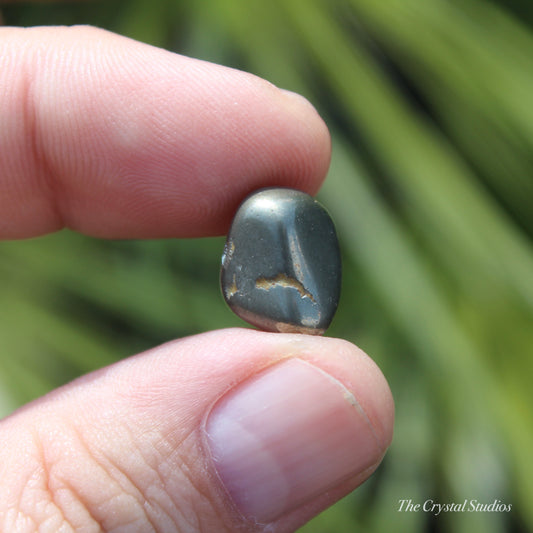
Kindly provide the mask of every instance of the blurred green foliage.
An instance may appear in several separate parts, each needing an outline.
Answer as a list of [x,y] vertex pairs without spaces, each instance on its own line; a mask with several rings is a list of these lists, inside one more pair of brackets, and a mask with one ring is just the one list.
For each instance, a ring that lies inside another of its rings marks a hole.
[[[376,359],[391,384],[397,407],[395,440],[379,471],[362,488],[301,529],[306,533],[415,531],[492,532],[533,530],[533,425],[531,383],[533,373],[533,16],[530,2],[466,0],[204,0],[111,0],[98,2],[5,5],[4,22],[15,25],[91,23],[182,53],[247,70],[307,96],[325,117],[333,136],[333,165],[320,197],[337,223],[344,256],[344,285],[340,309],[329,334],[354,341]],[[0,245],[0,409],[4,412],[80,374],[172,338],[210,329],[243,324],[226,309],[218,290],[218,271],[223,239],[103,242],[66,231],[43,238]],[[471,500],[512,504],[511,513],[399,513],[400,499],[447,503]]]

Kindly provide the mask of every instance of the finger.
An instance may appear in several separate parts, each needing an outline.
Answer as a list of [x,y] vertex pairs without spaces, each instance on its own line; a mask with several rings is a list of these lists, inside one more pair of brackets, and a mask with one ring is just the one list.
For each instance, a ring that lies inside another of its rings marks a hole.
[[262,186],[288,186],[315,193],[326,173],[330,154],[329,133],[314,109],[304,99],[281,90],[250,74],[180,56],[98,29],[86,27],[48,28],[0,28],[0,237],[27,237],[67,227],[101,237],[156,237],[224,234],[237,205],[247,193]]
[[4,516],[3,531],[20,531],[25,521],[38,526],[46,521],[51,530],[73,529],[118,530],[128,524],[134,531],[257,531],[257,524],[269,524],[269,532],[290,532],[360,484],[378,465],[392,436],[393,404],[387,383],[373,362],[353,345],[341,340],[235,329],[218,331],[177,341],[124,361],[75,382],[17,412],[0,424],[3,445],[0,449],[0,516]]

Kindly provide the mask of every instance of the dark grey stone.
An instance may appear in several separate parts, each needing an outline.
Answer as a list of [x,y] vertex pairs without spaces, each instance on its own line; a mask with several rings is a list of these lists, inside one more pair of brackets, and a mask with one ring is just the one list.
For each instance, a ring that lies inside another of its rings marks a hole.
[[310,195],[293,189],[275,188],[261,190],[247,197],[237,211],[228,235],[222,259],[221,280],[222,292],[227,303],[236,314],[251,324],[268,331],[322,334],[328,327],[336,310],[340,294],[341,276],[341,261],[338,242],[333,222],[324,207]]

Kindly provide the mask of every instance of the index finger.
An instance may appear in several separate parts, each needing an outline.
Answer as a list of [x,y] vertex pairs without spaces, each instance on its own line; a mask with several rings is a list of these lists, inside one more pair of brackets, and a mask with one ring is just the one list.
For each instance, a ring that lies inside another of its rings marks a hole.
[[312,106],[304,99],[281,90],[250,74],[173,54],[99,29],[85,27],[63,28],[0,28],[0,238],[30,237],[68,227],[94,236],[117,238],[176,237],[224,234],[235,208],[247,193],[263,186],[288,186],[315,194],[327,172],[330,156],[329,132]]

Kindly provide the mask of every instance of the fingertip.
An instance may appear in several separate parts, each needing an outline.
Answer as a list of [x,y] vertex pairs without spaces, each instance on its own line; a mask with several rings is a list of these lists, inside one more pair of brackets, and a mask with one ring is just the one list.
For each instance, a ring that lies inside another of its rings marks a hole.
[[187,237],[224,234],[239,203],[252,190],[269,186],[293,187],[314,194],[327,174],[330,156],[329,132],[313,107],[302,98],[289,96],[262,79],[237,70],[192,59],[90,27],[14,29],[1,33],[2,64],[7,65],[25,49],[25,62],[17,61],[18,70],[0,69],[0,82],[6,95],[0,103],[0,111],[9,118],[0,134],[0,157],[0,229],[4,237],[26,237],[57,229],[61,224],[95,236],[116,238]]
[[[269,523],[271,531],[292,531],[362,483],[376,468],[392,435],[393,402],[385,379],[372,360],[352,344],[338,339],[236,329],[215,331],[175,341],[133,357],[79,380],[32,404],[3,423],[3,430],[13,433],[13,445],[0,450],[18,480],[33,475],[28,463],[15,452],[16,441],[33,429],[43,453],[35,455],[37,465],[43,456],[53,463],[55,479],[65,480],[75,496],[82,494],[86,517],[105,523],[131,524],[131,513],[138,510],[143,523],[165,531],[168,520],[185,528],[190,526],[183,513],[195,518],[205,531],[234,531]],[[139,494],[126,508],[119,503],[126,494]],[[158,513],[162,500],[168,513]],[[49,478],[40,477],[50,491]],[[111,503],[103,509],[102,498]]]
[[[292,335],[271,337],[286,356],[247,378],[225,393],[210,412],[206,426],[208,446],[218,475],[238,510],[246,519],[262,523],[309,518],[309,510],[329,505],[363,482],[378,466],[392,438],[393,406],[389,388],[384,377],[371,359],[352,344],[336,339]],[[257,337],[258,344],[270,337]]]

